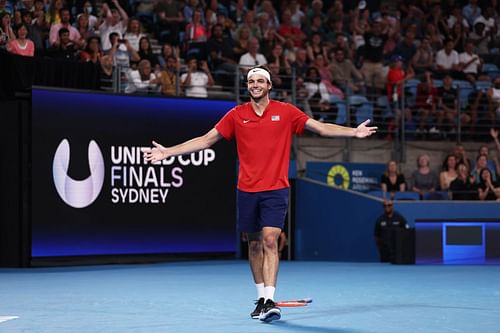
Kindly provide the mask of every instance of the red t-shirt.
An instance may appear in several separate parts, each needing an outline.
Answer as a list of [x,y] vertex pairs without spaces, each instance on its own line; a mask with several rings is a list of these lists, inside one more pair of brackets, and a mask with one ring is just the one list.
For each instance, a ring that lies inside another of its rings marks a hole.
[[[404,79],[405,75],[404,71],[402,69],[398,68],[391,68],[388,73],[387,78],[387,95],[389,99],[389,101],[392,101],[392,96],[394,92],[394,87],[395,83]],[[402,97],[402,84],[398,84],[397,91],[398,97]]]
[[247,192],[255,192],[275,190],[289,187],[288,174],[292,134],[302,134],[306,122],[309,118],[306,114],[291,104],[271,100],[262,116],[258,116],[253,109],[250,102],[237,106],[228,112],[215,126],[216,130],[227,140],[236,138],[239,166],[238,189]]

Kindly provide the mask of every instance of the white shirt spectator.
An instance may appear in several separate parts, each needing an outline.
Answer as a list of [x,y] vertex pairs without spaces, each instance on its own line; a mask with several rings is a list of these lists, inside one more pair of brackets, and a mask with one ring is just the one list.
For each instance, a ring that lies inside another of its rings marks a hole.
[[248,69],[255,66],[266,65],[267,61],[264,55],[259,53],[257,53],[255,57],[248,52],[247,52],[240,57],[239,65],[245,67]]
[[447,54],[446,53],[444,49],[442,49],[436,53],[436,64],[446,69],[452,69],[452,65],[457,65],[459,62],[459,58],[458,53],[454,50],[451,51],[449,55]]
[[131,70],[128,75],[129,83],[125,91],[127,93],[141,92],[158,91],[158,86],[150,81],[157,79],[154,73],[151,73],[148,80],[142,80],[139,70]]
[[330,102],[330,95],[328,92],[327,88],[323,82],[316,83],[307,81],[303,83],[308,93],[307,99],[308,97],[308,99],[315,95],[317,93],[319,93],[321,97],[320,102]]
[[459,61],[461,64],[465,64],[472,60],[473,58],[477,59],[471,63],[466,67],[463,70],[464,73],[469,73],[478,74],[478,69],[481,63],[477,54],[469,54],[466,52],[464,52],[459,55]]
[[[192,73],[191,72],[190,86],[186,88],[186,96],[191,97],[195,97],[204,98],[208,97],[207,87],[209,80],[208,76],[205,72],[197,71]],[[188,73],[185,73],[181,75],[180,81],[183,82],[186,80]]]
[[139,42],[142,37],[145,37],[145,35],[141,33],[137,35],[137,34],[130,33],[126,33],[124,36],[124,39],[128,40],[130,44],[135,51],[139,51]]

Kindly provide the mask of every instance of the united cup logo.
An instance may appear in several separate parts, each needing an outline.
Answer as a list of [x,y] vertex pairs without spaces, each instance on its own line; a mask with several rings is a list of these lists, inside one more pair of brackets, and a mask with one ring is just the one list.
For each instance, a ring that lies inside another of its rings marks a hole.
[[68,170],[70,158],[70,146],[67,139],[63,139],[56,150],[53,161],[53,176],[54,182],[57,192],[63,201],[70,206],[76,208],[83,208],[88,206],[93,203],[98,196],[102,188],[104,181],[104,161],[102,153],[99,147],[95,141],[91,140],[88,147],[88,156],[90,176],[83,180],[76,180],[68,176]]

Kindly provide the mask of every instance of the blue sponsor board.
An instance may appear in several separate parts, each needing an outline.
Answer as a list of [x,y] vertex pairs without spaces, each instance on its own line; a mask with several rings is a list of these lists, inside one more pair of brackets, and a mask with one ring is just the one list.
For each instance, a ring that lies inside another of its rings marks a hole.
[[380,189],[380,179],[386,168],[386,164],[366,163],[349,163],[315,162],[308,162],[306,165],[306,176],[312,179],[327,183],[328,185],[340,188],[364,192]]

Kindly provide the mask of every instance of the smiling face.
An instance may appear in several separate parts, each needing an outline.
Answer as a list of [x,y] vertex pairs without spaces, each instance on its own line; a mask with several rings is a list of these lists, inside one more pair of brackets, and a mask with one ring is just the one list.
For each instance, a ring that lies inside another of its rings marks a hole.
[[267,96],[272,86],[263,75],[257,74],[249,76],[247,84],[248,90],[252,99],[257,102],[263,98]]

